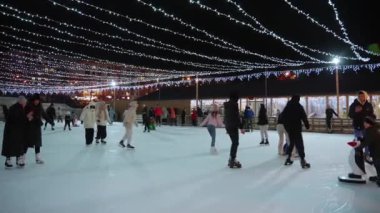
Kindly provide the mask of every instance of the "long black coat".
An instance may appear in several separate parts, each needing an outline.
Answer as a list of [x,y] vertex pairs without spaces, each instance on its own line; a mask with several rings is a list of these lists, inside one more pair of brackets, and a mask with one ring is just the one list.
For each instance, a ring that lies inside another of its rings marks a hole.
[[281,119],[287,132],[302,132],[302,121],[307,129],[308,127],[309,129],[309,124],[306,113],[302,105],[298,102],[293,101],[289,101],[288,103],[281,114],[282,114],[282,118]]
[[42,118],[52,124],[54,120],[52,120],[48,117],[43,109],[41,104],[35,105],[31,102],[32,103],[28,103],[25,109],[25,112],[27,116],[29,112],[33,112],[33,119],[29,121],[28,120],[27,129],[27,146],[30,147],[38,146],[42,146],[42,138],[41,127],[43,123]]
[[18,103],[12,105],[9,110],[6,119],[4,130],[3,138],[2,155],[8,157],[19,156],[23,154],[26,143],[27,124],[27,120],[24,108]]
[[260,108],[258,118],[258,123],[256,124],[261,125],[266,125],[270,122],[268,122],[267,110],[264,108]]

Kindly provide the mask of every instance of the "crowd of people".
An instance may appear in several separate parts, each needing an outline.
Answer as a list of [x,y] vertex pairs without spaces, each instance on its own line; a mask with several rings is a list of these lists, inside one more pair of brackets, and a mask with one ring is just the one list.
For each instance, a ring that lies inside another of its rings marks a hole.
[[[4,133],[2,155],[6,157],[5,168],[13,167],[11,157],[16,157],[16,164],[20,167],[25,166],[25,158],[28,148],[34,148],[36,164],[44,164],[40,153],[42,144],[41,127],[46,129],[49,124],[54,131],[55,121],[60,122],[65,121],[64,130],[71,129],[70,123],[74,124],[75,114],[69,111],[64,114],[60,108],[56,111],[52,103],[45,111],[42,107],[39,95],[35,94],[27,101],[25,97],[20,96],[16,104],[12,105],[6,112],[6,119]],[[237,159],[237,154],[239,143],[239,131],[243,134],[247,131],[253,131],[255,114],[248,105],[241,115],[238,105],[239,93],[232,93],[228,101],[223,104],[224,110],[224,120],[222,120],[219,105],[212,104],[204,119],[200,121],[200,126],[206,126],[211,138],[210,154],[217,154],[216,143],[216,128],[224,128],[231,139],[231,145],[228,166],[232,168],[241,168],[242,164]],[[278,149],[278,154],[287,156],[284,165],[288,166],[293,164],[293,157],[299,157],[301,167],[305,169],[312,167],[306,160],[305,149],[302,134],[303,126],[308,130],[310,126],[304,107],[300,103],[300,96],[294,94],[282,111],[277,111],[277,131],[279,136]],[[360,91],[356,100],[350,105],[349,116],[352,120],[355,140],[361,142],[355,149],[364,149],[366,162],[373,164],[380,176],[380,127],[376,122],[373,108],[368,99],[366,91]],[[96,103],[92,101],[84,107],[79,118],[85,128],[85,142],[87,146],[92,145],[94,138],[96,143],[106,144],[107,130],[107,124],[111,124],[115,118],[115,111],[111,112],[106,103],[101,101]],[[165,123],[172,126],[177,126],[179,110],[173,107],[168,108],[157,105],[154,109],[143,106],[142,113],[144,132],[149,132]],[[125,128],[125,133],[119,143],[122,148],[134,149],[132,142],[133,129],[137,124],[137,102],[131,101],[122,116],[122,121]],[[265,104],[260,104],[257,124],[259,128],[261,137],[260,145],[269,145],[268,130],[269,121]],[[326,110],[326,121],[327,129],[331,132],[331,120],[334,115],[339,117],[332,107],[328,106]],[[198,126],[198,119],[204,115],[200,109],[193,109],[190,116],[192,125]],[[185,125],[186,113],[185,108],[181,113],[181,125]],[[380,185],[380,179],[372,176],[372,179]],[[95,126],[97,130],[95,137]]]

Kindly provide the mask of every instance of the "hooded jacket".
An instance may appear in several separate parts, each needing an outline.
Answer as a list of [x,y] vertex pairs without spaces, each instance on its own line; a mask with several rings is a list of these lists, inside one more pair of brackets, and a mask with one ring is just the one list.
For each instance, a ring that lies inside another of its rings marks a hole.
[[95,127],[96,121],[96,106],[94,102],[90,102],[86,107],[84,107],[80,116],[80,120],[83,121],[84,125],[84,128],[88,129],[92,129]]
[[[363,130],[364,128],[363,124],[364,120],[365,117],[368,116],[375,118],[373,106],[367,101],[366,100],[363,104],[361,103],[356,99],[355,100],[350,106],[349,111],[349,116],[352,120],[352,124],[355,129],[359,130]],[[363,110],[359,112],[355,112],[356,107],[357,108],[361,108]]]
[[302,121],[307,129],[309,128],[309,123],[307,118],[306,113],[303,107],[299,102],[299,96],[295,98],[293,98],[289,101],[281,114],[282,114],[282,118],[281,119],[287,132],[292,131],[297,131],[301,132],[302,130]]

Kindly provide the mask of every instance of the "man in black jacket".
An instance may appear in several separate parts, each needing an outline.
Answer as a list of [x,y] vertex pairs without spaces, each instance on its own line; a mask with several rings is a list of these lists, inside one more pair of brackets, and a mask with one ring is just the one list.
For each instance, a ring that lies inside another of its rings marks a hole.
[[47,124],[50,123],[51,125],[51,129],[54,130],[54,120],[56,117],[56,112],[54,106],[54,105],[52,102],[49,107],[46,109],[46,113],[50,121],[49,123],[46,119],[45,124],[44,130],[46,130]]
[[[368,96],[367,92],[362,90],[358,94],[358,98],[350,105],[349,112],[348,116],[352,119],[352,123],[354,130],[354,135],[356,140],[358,140],[364,136],[364,118],[368,116],[375,118],[374,111],[372,104],[368,102]],[[370,162],[369,152],[367,147],[365,147],[365,158],[367,162]]]
[[230,158],[228,164],[229,168],[241,168],[241,166],[240,162],[236,160],[236,155],[239,143],[239,128],[242,134],[244,134],[243,124],[241,120],[238,105],[238,101],[239,97],[237,93],[233,92],[230,96],[230,100],[229,101],[224,103],[224,121],[226,130],[230,137],[232,143],[230,151]]
[[305,157],[304,147],[302,135],[302,121],[307,129],[309,129],[309,123],[305,111],[303,107],[299,102],[301,97],[295,94],[287,104],[282,113],[282,117],[285,128],[289,136],[290,141],[290,145],[288,151],[288,157],[284,165],[290,165],[294,162],[291,159],[292,153],[294,146],[296,146],[299,156],[301,159],[301,164],[302,168],[310,168],[310,164],[306,162]]

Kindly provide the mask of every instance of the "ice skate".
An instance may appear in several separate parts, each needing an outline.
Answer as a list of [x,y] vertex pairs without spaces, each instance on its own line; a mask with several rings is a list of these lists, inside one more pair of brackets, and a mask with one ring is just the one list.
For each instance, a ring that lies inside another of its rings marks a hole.
[[369,176],[369,181],[373,182],[377,182],[378,181],[378,177],[376,176],[371,176],[370,178]]
[[260,145],[264,145],[265,143],[263,139],[260,143]]
[[126,148],[127,146],[127,149],[135,149],[135,147],[129,144],[127,144]]
[[310,164],[305,161],[307,160],[301,159],[301,163],[300,161],[301,165],[301,166],[303,169],[307,169],[311,167],[311,165]]
[[36,154],[36,163],[39,164],[44,164],[44,162],[41,158],[40,154]]
[[218,153],[217,149],[215,147],[211,147],[210,150],[210,154],[213,155],[217,155]]
[[96,144],[99,144],[99,139],[96,139],[95,143],[96,141]]
[[104,140],[101,140],[102,145],[103,144],[104,144],[108,143]]
[[24,167],[25,165],[25,158],[24,160],[25,156],[24,155],[16,158],[16,163],[18,167]]
[[13,166],[12,161],[11,163],[11,159],[6,159],[5,164],[5,168],[12,168]]
[[235,159],[233,160],[230,159],[228,163],[228,166],[231,168],[241,168],[242,166],[240,162]]
[[266,139],[264,145],[269,145],[269,143],[268,139]]
[[119,146],[123,148],[125,148],[126,147],[122,139],[119,143]]
[[294,164],[293,163],[293,161],[289,158],[287,158],[284,164],[286,166]]

